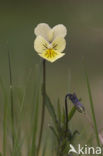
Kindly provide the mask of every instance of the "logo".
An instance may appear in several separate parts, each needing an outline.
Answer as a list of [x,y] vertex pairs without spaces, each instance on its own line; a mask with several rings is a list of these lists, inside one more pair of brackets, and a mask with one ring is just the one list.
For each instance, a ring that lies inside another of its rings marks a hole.
[[101,147],[90,147],[86,145],[83,147],[79,144],[78,145],[77,149],[75,149],[75,148],[71,143],[70,145],[70,149],[68,153],[68,154],[72,153],[76,153],[78,156],[78,154],[87,155],[85,154],[89,155],[94,154],[92,155],[97,155],[102,154],[102,150]]

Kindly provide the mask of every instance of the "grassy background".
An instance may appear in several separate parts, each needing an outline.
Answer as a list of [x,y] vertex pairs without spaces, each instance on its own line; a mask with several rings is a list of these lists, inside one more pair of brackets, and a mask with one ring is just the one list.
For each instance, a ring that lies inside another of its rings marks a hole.
[[[68,28],[67,43],[66,54],[63,58],[52,64],[47,62],[47,91],[55,105],[55,103],[58,97],[60,97],[62,106],[63,105],[64,99],[65,94],[70,91],[72,92],[76,92],[79,97],[81,97],[86,108],[90,111],[89,108],[88,92],[87,90],[83,64],[85,64],[86,68],[87,68],[90,81],[97,120],[99,129],[103,127],[102,118],[102,110],[103,78],[103,74],[102,70],[103,64],[103,1],[101,0],[76,0],[46,1],[39,1],[9,1],[1,2],[0,7],[0,74],[4,82],[7,92],[9,92],[9,78],[8,61],[8,57],[7,53],[9,48],[11,55],[11,61],[13,73],[13,84],[15,88],[23,92],[26,85],[28,77],[32,73],[29,79],[28,83],[29,85],[25,102],[25,106],[26,118],[29,118],[29,114],[31,110],[30,106],[31,100],[33,96],[33,89],[34,79],[36,75],[34,68],[36,63],[37,65],[40,61],[40,58],[36,53],[33,48],[33,44],[35,37],[33,33],[35,28],[38,23],[44,22],[50,24],[51,27],[59,23],[63,23]],[[2,92],[0,91],[1,96],[0,101],[0,117],[2,121],[2,111],[3,105]],[[86,127],[86,126],[77,124],[73,127],[77,127],[81,130],[83,126]],[[76,119],[76,123],[78,123],[81,118],[82,121],[82,116],[78,117],[77,113]],[[45,124],[46,128],[49,121],[49,117]],[[2,129],[2,123],[1,126]]]

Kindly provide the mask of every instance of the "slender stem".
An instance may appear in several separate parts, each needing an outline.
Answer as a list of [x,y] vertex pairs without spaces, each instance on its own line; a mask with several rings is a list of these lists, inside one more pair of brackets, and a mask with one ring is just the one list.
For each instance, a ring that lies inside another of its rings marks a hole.
[[14,112],[13,99],[13,92],[12,85],[13,87],[12,77],[11,64],[10,54],[8,50],[8,56],[9,70],[9,81],[10,89],[10,93],[11,107],[11,116],[12,130],[12,146],[14,150]]
[[68,112],[67,99],[68,97],[66,95],[65,100],[65,109],[66,113],[65,111],[66,115],[66,134],[68,130]]
[[42,106],[41,119],[41,123],[40,132],[38,144],[37,155],[38,156],[39,156],[40,149],[42,137],[43,131],[44,122],[45,116],[45,102],[46,88],[46,62],[47,61],[43,60],[43,80],[42,93],[43,98],[42,101]]

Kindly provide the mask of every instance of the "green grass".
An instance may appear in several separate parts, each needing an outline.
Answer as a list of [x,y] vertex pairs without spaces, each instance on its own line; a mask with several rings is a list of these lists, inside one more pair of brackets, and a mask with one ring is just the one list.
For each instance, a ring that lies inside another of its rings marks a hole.
[[[12,69],[13,65],[13,61],[11,56],[9,53],[8,57],[9,65],[9,89],[8,91],[3,80],[1,76],[0,79],[0,90],[2,91],[3,99],[3,118],[2,122],[3,132],[3,138],[2,151],[1,156],[36,156],[37,152],[38,139],[40,127],[41,114],[42,94],[42,89],[41,91],[42,86],[41,61],[38,65],[37,63],[34,68],[28,72],[27,76],[25,80],[25,86],[23,87],[14,84],[15,80],[14,82],[13,75],[15,78],[15,68],[14,70]],[[76,127],[74,123],[73,124],[73,120],[75,120],[75,114],[77,115],[75,106],[70,109],[70,105],[68,105],[69,109],[68,116],[69,126],[70,130],[67,135],[70,137],[70,132],[71,134],[72,139],[68,141],[65,137],[65,107],[64,102],[63,100],[61,104],[61,100],[57,97],[56,102],[53,102],[47,92],[46,97],[46,103],[45,103],[48,113],[48,120],[46,120],[44,130],[43,138],[40,150],[40,156],[48,156],[48,152],[50,156],[54,155],[57,156],[57,151],[59,151],[59,156],[60,156],[60,150],[57,150],[62,148],[62,150],[63,156],[65,156],[65,153],[68,152],[69,148],[69,144],[70,142],[74,144],[74,146],[77,142],[82,144],[84,139],[88,145],[94,145],[93,136],[92,134],[86,141],[86,138],[88,135],[88,129],[86,133],[85,129],[81,129],[82,133],[80,131],[80,136],[78,135],[75,136],[75,132]],[[97,145],[100,146],[100,144],[98,134],[98,130],[97,126],[95,113],[94,109],[93,98],[91,92],[90,82],[89,81],[87,73],[86,75],[86,79],[90,104],[92,119],[93,119],[95,136],[96,136]],[[74,124],[75,129],[71,127]],[[61,140],[64,142],[60,143],[60,141]],[[81,126],[81,124],[79,121],[79,125]],[[79,136],[80,138],[78,142],[78,140]],[[12,147],[12,143],[14,143],[13,145]],[[89,125],[88,128],[86,128],[89,129]],[[11,142],[11,144],[8,143]],[[53,149],[53,154],[52,152]]]

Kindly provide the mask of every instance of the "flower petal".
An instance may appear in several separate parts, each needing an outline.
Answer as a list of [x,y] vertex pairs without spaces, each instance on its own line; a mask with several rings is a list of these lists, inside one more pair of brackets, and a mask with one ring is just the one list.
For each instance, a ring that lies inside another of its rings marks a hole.
[[66,27],[62,24],[57,24],[59,25],[54,26],[52,30],[54,31],[54,40],[55,38],[60,36],[61,37],[65,37],[67,33],[67,31]]
[[77,97],[75,93],[72,94],[70,93],[65,96],[65,101],[67,101],[68,96],[69,98],[72,102],[76,108],[80,113],[85,112],[85,108],[84,107]]
[[47,50],[47,48],[49,44],[42,36],[40,36],[36,37],[36,39],[34,41],[34,48],[38,53],[42,53]]
[[48,39],[48,34],[51,29],[48,24],[44,23],[40,23],[42,24],[38,24],[36,28],[34,30],[35,35],[37,36],[41,36],[45,38],[47,41]]
[[64,50],[66,46],[66,42],[64,38],[60,37],[56,38],[52,43],[52,45],[53,49],[59,52],[63,52],[63,50]]
[[48,32],[48,41],[51,42],[53,41],[54,37],[54,33],[52,29]]
[[54,62],[65,55],[64,53],[61,53],[57,51],[54,51],[52,48],[51,51],[52,54],[48,53],[51,52],[49,50],[51,49],[49,49],[47,50],[41,54],[39,54],[42,58],[52,63]]

